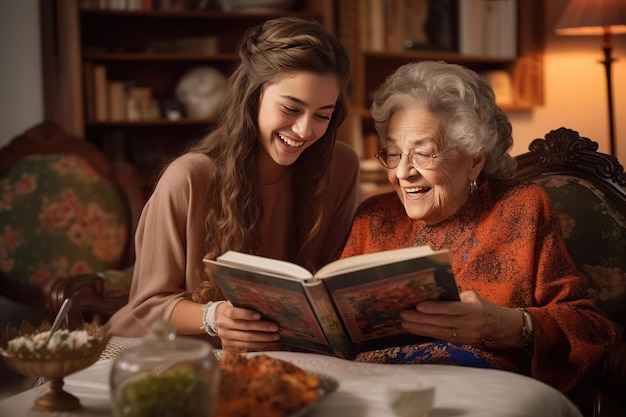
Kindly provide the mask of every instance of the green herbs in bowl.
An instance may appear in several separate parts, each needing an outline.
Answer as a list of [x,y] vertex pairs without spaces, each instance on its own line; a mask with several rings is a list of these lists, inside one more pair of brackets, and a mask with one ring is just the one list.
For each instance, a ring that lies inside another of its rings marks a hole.
[[215,404],[215,397],[209,394],[212,389],[211,384],[215,382],[208,377],[190,366],[180,366],[161,374],[148,374],[128,382],[121,387],[115,406],[117,417],[206,417],[212,415]]

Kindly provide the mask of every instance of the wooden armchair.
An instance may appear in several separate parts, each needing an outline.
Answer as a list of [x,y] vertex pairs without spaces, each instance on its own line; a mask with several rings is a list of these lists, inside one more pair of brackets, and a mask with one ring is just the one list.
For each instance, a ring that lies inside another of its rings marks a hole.
[[[518,164],[516,178],[532,180],[542,185],[549,195],[560,216],[561,227],[568,250],[587,282],[589,291],[595,298],[600,308],[613,320],[622,326],[626,326],[626,177],[622,166],[615,157],[598,152],[598,144],[570,129],[561,128],[550,132],[542,139],[536,139],[529,145],[529,152],[516,157]],[[622,341],[613,347],[603,362],[595,378],[592,391],[574,399],[585,415],[598,417],[626,416],[626,341]]]
[[134,258],[134,231],[145,200],[132,166],[124,163],[112,163],[90,143],[67,134],[54,123],[44,122],[24,132],[0,150],[0,178],[2,189],[0,204],[0,295],[20,303],[43,307],[44,319],[51,320],[65,298],[72,297],[75,305],[70,311],[69,324],[75,326],[100,314],[112,313],[127,301]]

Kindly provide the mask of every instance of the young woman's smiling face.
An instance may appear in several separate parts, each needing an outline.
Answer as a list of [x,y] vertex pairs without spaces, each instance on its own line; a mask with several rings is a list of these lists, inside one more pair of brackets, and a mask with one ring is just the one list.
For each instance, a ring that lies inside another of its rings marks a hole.
[[480,157],[476,161],[468,155],[453,151],[442,149],[439,137],[438,120],[422,106],[396,112],[391,118],[385,146],[403,154],[418,151],[423,154],[434,155],[431,166],[426,169],[417,169],[406,155],[402,155],[398,167],[388,170],[388,180],[395,186],[396,192],[402,202],[409,217],[424,221],[428,224],[436,224],[455,214],[465,202],[470,194],[470,181],[477,178],[485,159]]
[[321,138],[328,128],[340,92],[337,78],[333,75],[323,75],[307,72],[297,72],[279,78],[276,82],[267,85],[261,93],[258,118],[259,140],[262,147],[274,163],[284,167],[293,164],[304,150]]

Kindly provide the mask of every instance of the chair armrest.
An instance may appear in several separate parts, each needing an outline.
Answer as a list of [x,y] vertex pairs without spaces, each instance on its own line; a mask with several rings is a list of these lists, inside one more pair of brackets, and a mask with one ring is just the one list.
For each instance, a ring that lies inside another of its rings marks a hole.
[[74,329],[79,327],[83,324],[96,320],[100,323],[105,323],[113,314],[127,303],[128,299],[128,295],[111,297],[104,294],[104,280],[98,274],[86,274],[67,277],[55,280],[50,284],[49,291],[48,307],[51,312],[55,313],[60,309],[61,305],[66,298],[71,298],[74,303],[68,314],[68,322],[69,328]]
[[609,351],[601,365],[599,380],[594,393],[594,404],[593,417],[605,417],[622,415],[626,415],[626,342],[622,341],[612,347]]

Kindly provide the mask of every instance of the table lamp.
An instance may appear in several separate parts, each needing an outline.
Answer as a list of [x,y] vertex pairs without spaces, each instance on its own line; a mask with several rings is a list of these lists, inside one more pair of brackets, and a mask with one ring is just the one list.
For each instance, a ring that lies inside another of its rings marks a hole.
[[602,47],[604,54],[604,60],[600,62],[604,64],[607,82],[607,93],[608,103],[610,151],[611,155],[616,156],[616,144],[614,124],[611,67],[613,60],[612,52],[611,35],[626,34],[626,0],[571,0],[556,26],[556,34],[561,35],[603,35],[603,41]]

